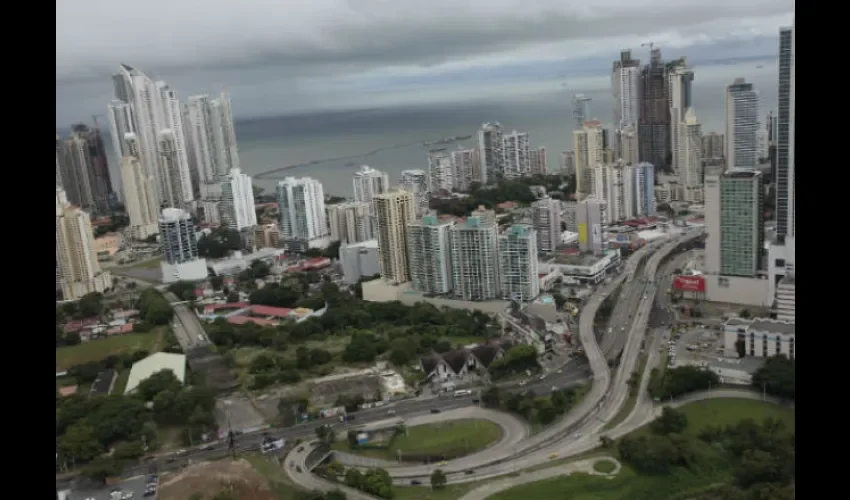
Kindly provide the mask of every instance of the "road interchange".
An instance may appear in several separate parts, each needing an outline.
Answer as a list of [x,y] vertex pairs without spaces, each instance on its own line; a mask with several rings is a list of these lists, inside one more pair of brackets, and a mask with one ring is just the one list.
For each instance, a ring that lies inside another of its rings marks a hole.
[[[699,236],[700,232],[690,232],[660,245],[655,244],[638,251],[627,262],[625,271],[587,302],[579,319],[579,336],[594,375],[593,385],[581,404],[567,415],[563,421],[531,438],[525,445],[506,457],[493,457],[483,460],[478,456],[459,459],[440,467],[446,474],[449,482],[468,482],[501,475],[545,462],[555,455],[561,457],[570,456],[597,447],[604,426],[615,417],[628,395],[627,380],[634,370],[658,289],[654,284],[659,263],[680,245]],[[631,323],[618,370],[612,375],[605,356],[597,341],[593,327],[596,312],[604,300],[622,284],[627,298],[638,301],[636,315],[628,314]],[[652,418],[656,409],[643,390],[636,406],[625,421],[607,434],[614,436],[630,432]],[[425,484],[436,465],[435,466],[395,467],[387,469],[397,485],[408,485],[412,480]],[[651,254],[646,263],[642,280],[636,273],[646,254]],[[644,390],[652,364],[648,364],[641,384]],[[300,475],[289,470],[289,474],[297,483]],[[325,483],[325,489],[334,488],[335,484]],[[722,396],[719,391],[712,397]]]

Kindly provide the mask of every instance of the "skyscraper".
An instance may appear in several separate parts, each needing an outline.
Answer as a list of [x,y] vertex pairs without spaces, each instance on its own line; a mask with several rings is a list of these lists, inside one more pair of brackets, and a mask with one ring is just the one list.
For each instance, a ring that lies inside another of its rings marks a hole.
[[639,153],[640,149],[638,132],[633,125],[628,125],[617,131],[617,144],[618,148],[617,155],[619,159],[622,159],[625,164],[629,165],[639,163]]
[[764,246],[764,225],[763,208],[764,194],[761,171],[753,169],[739,169],[731,168],[722,173],[715,169],[707,174],[705,179],[706,201],[705,229],[707,233],[705,267],[707,272],[724,276],[754,277],[762,267],[761,257]]
[[680,125],[684,120],[688,109],[692,108],[692,84],[694,77],[694,71],[688,66],[685,57],[672,62],[668,66],[667,78],[668,82],[668,94],[670,118],[669,123],[671,164],[674,169],[678,168],[680,164],[678,157],[680,149],[679,143],[685,139],[681,135],[682,131]]
[[561,229],[561,206],[560,201],[547,197],[537,201],[532,204],[532,222],[537,238],[537,249],[541,252],[554,252],[556,248],[560,243]]
[[[361,202],[371,204],[375,195],[386,193],[389,189],[389,180],[388,175],[367,165],[362,165],[359,170],[355,173],[353,178],[354,198],[355,202]],[[373,208],[367,232],[369,237],[366,239],[375,239],[375,215]]]
[[597,199],[589,199],[577,203],[576,212],[577,227],[579,236],[579,247],[581,251],[599,253],[603,249],[602,232],[602,226],[604,217],[603,213],[605,206],[605,202]]
[[546,147],[540,147],[538,148],[529,150],[529,155],[530,173],[533,175],[546,175],[548,172],[546,151]]
[[503,135],[503,145],[502,149],[504,157],[504,164],[502,178],[507,180],[520,178],[529,174],[531,170],[530,161],[530,153],[529,138],[527,133],[521,133],[514,130],[509,134]]
[[116,100],[110,103],[108,113],[113,142],[117,157],[122,158],[126,155],[127,145],[125,139],[128,134],[134,134],[139,144],[138,158],[150,176],[155,179],[157,188],[157,201],[159,206],[178,207],[194,200],[191,182],[187,146],[184,134],[183,115],[176,93],[163,82],[154,82],[141,72],[123,63],[113,78]]
[[221,183],[222,202],[220,208],[223,220],[230,229],[240,231],[257,225],[257,221],[251,177],[241,173],[240,169],[234,167]]
[[573,124],[573,130],[580,130],[585,122],[592,119],[591,110],[591,105],[592,99],[582,94],[577,94],[573,96],[572,102]]
[[655,184],[655,168],[652,164],[646,163],[641,163],[630,167],[634,173],[635,213],[635,217],[654,217],[656,214],[656,205],[654,192]]
[[477,150],[473,148],[463,148],[451,152],[451,157],[452,163],[455,173],[455,186],[456,190],[464,192],[469,191],[473,182],[479,182],[478,161]]
[[502,298],[519,302],[529,302],[538,296],[540,292],[538,269],[537,242],[535,231],[530,225],[516,224],[511,226],[498,237],[499,250],[498,255],[500,266],[499,274],[500,278],[500,289]]
[[480,207],[462,222],[455,225],[450,229],[451,237],[452,293],[455,298],[472,301],[494,300],[500,297],[500,292],[497,229],[495,214]]
[[414,198],[415,210],[417,216],[422,216],[428,212],[430,199],[430,192],[428,175],[424,170],[418,169],[412,169],[402,171],[400,184],[401,188],[411,193]]
[[429,184],[429,191],[432,193],[441,192],[453,192],[455,184],[455,169],[451,161],[451,157],[448,153],[434,151],[428,154],[429,170],[428,169]]
[[138,158],[129,154],[121,159],[121,174],[124,196],[124,202],[130,223],[129,229],[132,238],[143,240],[157,233],[158,229],[157,221],[159,212],[156,203],[153,179],[142,166]]
[[501,123],[484,123],[478,132],[479,166],[479,177],[478,181],[482,184],[496,183],[502,180],[504,172],[503,133]]
[[783,242],[788,230],[789,217],[788,213],[789,203],[789,159],[791,100],[791,68],[793,55],[792,42],[793,28],[784,28],[780,30],[778,71],[779,75],[778,88],[777,142],[777,152],[775,180],[776,184],[776,230],[778,239]]
[[643,67],[640,74],[641,84],[640,120],[639,125],[639,161],[648,162],[661,167],[666,164],[670,146],[670,103],[668,96],[667,71],[661,56],[661,49],[652,49],[650,63]]
[[593,194],[593,174],[592,169],[603,161],[603,131],[600,121],[586,121],[583,125],[581,130],[574,131],[574,146],[575,150],[574,154],[576,177],[577,183],[576,192],[586,195]]
[[751,83],[746,83],[743,78],[737,78],[734,82],[726,87],[725,107],[726,111],[726,131],[725,135],[726,147],[726,162],[727,168],[748,168],[752,169],[757,167],[757,149],[756,138],[759,127],[758,116],[759,108],[758,95]]
[[636,183],[635,166],[626,165],[622,160],[609,165],[599,165],[594,169],[596,189],[595,199],[604,202],[603,222],[610,223],[631,219],[635,217],[636,209]]
[[408,224],[408,251],[412,289],[424,293],[444,295],[451,291],[452,279],[450,248],[450,228],[454,225],[454,221],[441,221],[434,215],[427,215],[418,220]]
[[323,185],[318,181],[309,177],[298,178],[288,177],[278,183],[277,192],[280,220],[281,236],[284,245],[292,251],[303,253],[310,248],[326,248],[330,242],[324,199]]
[[205,259],[199,257],[196,232],[194,224],[189,213],[181,209],[173,208],[162,209],[158,222],[160,239],[162,245],[163,257],[161,264],[162,278],[165,283],[180,281],[189,281],[202,280],[208,278],[208,273]]
[[702,155],[704,160],[715,160],[722,159],[725,154],[725,144],[724,135],[714,132],[710,132],[702,135],[701,146]]
[[677,170],[679,178],[679,183],[683,188],[686,201],[694,203],[702,203],[703,199],[702,186],[702,143],[701,126],[692,107],[686,113],[684,120],[679,123],[677,160],[678,160]]
[[369,239],[368,231],[370,223],[370,204],[362,202],[350,202],[327,206],[331,241],[339,241],[343,244],[349,244],[358,243]]
[[629,125],[637,126],[639,120],[640,106],[640,96],[639,92],[640,78],[640,60],[632,59],[630,50],[623,50],[620,55],[620,59],[615,61],[612,66],[612,89],[614,100],[614,118],[613,123],[616,130]]
[[97,292],[102,293],[113,286],[111,273],[102,271],[97,260],[90,218],[87,213],[69,203],[64,190],[57,186],[55,199],[56,217],[56,259],[58,280],[64,300],[76,300],[87,294]]
[[376,223],[378,247],[378,258],[382,278],[394,283],[404,283],[410,280],[410,270],[407,237],[407,226],[415,220],[415,210],[413,194],[405,190],[399,190],[374,195],[372,202],[374,211],[376,215]]

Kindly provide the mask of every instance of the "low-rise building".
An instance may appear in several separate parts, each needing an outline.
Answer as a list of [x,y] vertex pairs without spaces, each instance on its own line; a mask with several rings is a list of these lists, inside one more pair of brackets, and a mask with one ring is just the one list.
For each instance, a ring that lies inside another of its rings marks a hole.
[[344,280],[347,283],[356,283],[360,278],[373,276],[380,273],[380,268],[378,258],[378,245],[377,240],[368,240],[358,243],[341,246],[339,251],[340,261],[342,267]]
[[724,325],[724,352],[726,356],[730,357],[743,355],[755,357],[769,357],[782,353],[791,359],[795,359],[795,324],[790,322],[760,318],[749,319],[737,318],[731,318]]
[[608,249],[600,257],[589,253],[560,253],[548,260],[539,262],[539,274],[548,274],[554,271],[559,271],[564,278],[573,278],[584,284],[597,284],[603,281],[609,271],[616,267],[620,262],[620,253],[618,249]]

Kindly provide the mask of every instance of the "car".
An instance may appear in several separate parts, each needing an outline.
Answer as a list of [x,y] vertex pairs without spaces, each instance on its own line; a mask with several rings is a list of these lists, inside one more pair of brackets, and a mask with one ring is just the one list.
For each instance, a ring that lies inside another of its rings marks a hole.
[[299,453],[303,452],[304,450],[304,446],[300,446],[296,451]]
[[438,414],[442,412],[441,411],[439,408],[432,408],[430,411],[430,413],[434,414]]
[[555,372],[558,374],[564,373],[563,372],[563,370],[561,369],[559,369]]
[[471,399],[472,404],[478,404],[480,403],[480,399],[475,398],[477,399]]
[[302,471],[302,469],[300,465],[298,466],[296,466],[296,471],[299,473],[303,472]]
[[464,473],[467,475],[471,475],[475,473],[475,471],[473,470],[466,470]]
[[410,484],[414,486],[423,484],[420,482],[422,481],[416,480],[415,479],[410,481]]
[[444,466],[448,465],[448,462],[446,461],[441,461],[437,464],[440,466]]
[[392,409],[391,409],[387,411],[387,415],[392,416],[396,414],[396,411]]
[[521,387],[525,386],[527,383],[528,382],[524,380],[520,382],[519,385]]

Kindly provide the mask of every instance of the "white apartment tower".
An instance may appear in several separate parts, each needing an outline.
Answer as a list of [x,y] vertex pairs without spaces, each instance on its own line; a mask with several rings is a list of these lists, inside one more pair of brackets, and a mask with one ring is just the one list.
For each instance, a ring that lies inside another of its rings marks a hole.
[[534,229],[527,225],[517,224],[511,226],[502,234],[498,238],[499,247],[498,256],[500,267],[500,290],[503,299],[512,300],[518,302],[528,302],[539,296],[540,290],[538,271],[537,240]]
[[743,78],[737,78],[734,82],[726,87],[726,131],[725,135],[726,147],[726,162],[727,168],[746,168],[753,169],[757,167],[757,134],[759,127],[759,102],[758,95],[751,83],[746,83]]
[[87,213],[69,203],[64,190],[56,187],[56,259],[58,282],[64,300],[76,300],[87,294],[97,292],[102,293],[113,286],[111,273],[102,271],[97,260],[90,217]]
[[[373,198],[376,195],[384,193],[389,190],[389,180],[388,175],[367,165],[362,165],[359,170],[355,173],[353,179],[354,197],[354,201],[371,204]],[[372,211],[370,221],[367,229],[369,237],[366,239],[375,239],[375,213]]]
[[614,127],[618,130],[630,125],[637,127],[640,107],[640,64],[639,60],[632,59],[630,50],[623,50],[620,55],[620,59],[613,63],[612,76],[612,88],[614,99]]
[[472,148],[460,149],[451,152],[451,160],[455,174],[455,189],[462,192],[469,191],[473,182],[479,182],[477,156],[477,150]]
[[602,163],[603,159],[603,131],[601,123],[597,120],[585,122],[581,130],[574,131],[574,159],[577,184],[577,193],[589,195],[594,193],[593,168]]
[[668,70],[668,95],[670,114],[670,136],[672,159],[671,163],[674,168],[678,168],[680,164],[679,156],[680,148],[680,142],[685,139],[681,134],[680,124],[684,121],[687,110],[692,107],[692,84],[694,77],[694,71],[688,66],[685,57],[673,62]]
[[404,190],[399,190],[375,195],[372,200],[373,211],[376,215],[376,223],[378,247],[378,259],[382,278],[393,283],[404,283],[410,280],[410,271],[407,238],[407,228],[415,219],[415,204],[413,194]]
[[595,199],[604,202],[603,219],[606,224],[635,218],[636,208],[636,166],[626,165],[622,160],[610,165],[599,166],[594,169],[596,189],[597,193]]
[[503,178],[505,157],[503,151],[503,130],[501,124],[497,123],[484,123],[478,132],[479,166],[479,177],[477,180],[482,184],[494,183],[498,182]]
[[512,131],[511,133],[503,136],[503,146],[502,148],[504,156],[503,179],[514,179],[529,175],[531,171],[529,145],[529,138],[527,133],[520,133],[516,131]]
[[575,94],[572,99],[573,130],[578,130],[582,128],[584,122],[591,119],[591,105],[592,99],[582,94]]
[[256,226],[257,222],[252,181],[250,176],[243,174],[239,168],[233,168],[221,183],[222,202],[220,206],[222,217],[229,228],[239,231]]
[[331,241],[339,241],[343,244],[353,244],[368,240],[368,235],[370,212],[370,206],[368,203],[356,202],[347,202],[327,207]]
[[309,177],[298,178],[288,177],[278,183],[277,192],[280,220],[281,237],[285,245],[303,252],[310,248],[325,248],[329,243],[329,233],[326,216],[323,187],[320,182]]
[[187,127],[191,144],[192,160],[195,170],[193,177],[196,181],[202,198],[214,198],[218,196],[219,181],[235,168],[240,168],[239,158],[229,94],[223,91],[218,98],[212,99],[207,95],[190,96],[186,105]]
[[452,163],[450,154],[443,152],[433,152],[428,154],[429,170],[428,168],[429,185],[429,192],[434,193],[442,191],[447,192],[453,192],[455,185],[455,169]]
[[450,229],[451,237],[452,294],[455,298],[472,301],[481,301],[498,299],[500,295],[497,229],[494,213],[481,207],[462,222],[455,225]]
[[635,175],[628,174],[634,183],[634,189],[629,191],[634,193],[634,217],[654,217],[656,213],[655,188],[655,168],[651,163],[643,162],[632,166],[631,170]]
[[679,178],[679,183],[683,188],[686,201],[693,203],[703,203],[702,174],[702,139],[701,126],[692,107],[686,113],[684,120],[679,123],[677,161],[679,162],[676,168]]
[[[128,134],[135,134],[139,144],[138,158],[147,172],[156,182],[157,205],[162,206],[180,206],[193,200],[193,196],[186,140],[184,136],[181,107],[175,93],[163,82],[156,83],[136,69],[122,64],[113,78],[116,100],[109,104],[108,115],[113,144],[118,158],[126,157],[127,145],[125,139]],[[164,145],[168,151],[160,150]]]
[[167,208],[162,210],[158,221],[160,240],[162,245],[163,255],[161,266],[163,282],[168,283],[179,281],[190,281],[207,279],[208,273],[205,259],[199,258],[196,231],[189,213],[183,210],[174,208]]
[[546,147],[540,147],[539,148],[530,150],[529,155],[530,173],[533,175],[546,175],[548,172],[547,164]]
[[560,242],[561,228],[561,206],[560,201],[548,197],[537,201],[532,204],[532,222],[537,238],[537,248],[540,252],[549,253],[555,251]]
[[453,221],[442,222],[434,215],[427,215],[416,221],[408,224],[408,251],[411,283],[412,289],[423,293],[443,295],[450,292],[452,287],[452,277],[450,251],[450,228],[454,225]]
[[129,232],[134,239],[143,240],[157,233],[158,229],[157,221],[158,215],[153,178],[146,171],[137,157],[129,155],[122,158],[120,166],[124,197],[124,202],[130,223]]
[[618,152],[618,159],[621,159],[627,165],[637,164],[639,161],[639,139],[636,127],[633,125],[627,125],[617,132],[618,138],[617,142]]
[[401,188],[413,194],[417,217],[427,214],[429,209],[430,196],[429,181],[428,175],[424,170],[418,169],[412,169],[402,171],[400,184]]

